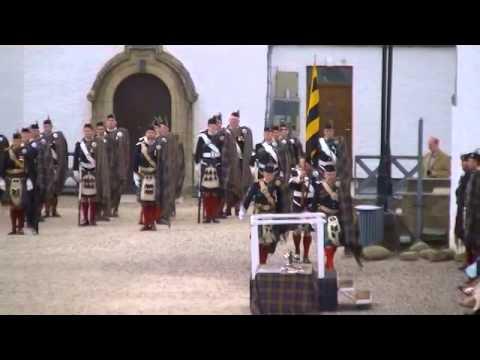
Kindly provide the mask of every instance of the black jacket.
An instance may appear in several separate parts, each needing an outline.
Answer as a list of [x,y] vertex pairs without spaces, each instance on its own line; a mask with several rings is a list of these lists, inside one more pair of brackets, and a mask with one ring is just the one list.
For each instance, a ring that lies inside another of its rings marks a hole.
[[261,171],[267,164],[273,164],[278,170],[279,164],[279,155],[277,151],[272,144],[271,147],[276,155],[276,159],[268,150],[267,152],[265,145],[265,141],[256,145],[250,161],[250,165],[251,167],[255,166],[258,161],[258,166]]
[[[244,209],[247,210],[252,202],[255,204],[266,205],[270,205],[270,204],[264,194],[262,193],[260,185],[261,180],[256,182],[251,186],[243,204]],[[270,195],[275,201],[275,207],[273,213],[280,213],[282,209],[283,201],[281,188],[272,180],[267,186],[268,191]]]
[[201,132],[198,138],[195,154],[195,163],[199,164],[202,160],[207,163],[220,165],[221,161],[221,153],[214,154],[213,150],[205,142],[202,135],[206,135],[213,145],[217,147],[220,153],[222,146],[222,142],[219,137],[219,135],[209,135],[207,130]]
[[146,168],[150,168],[154,169],[154,167],[145,157],[142,152],[142,144],[147,144],[147,152],[152,161],[155,163],[155,168],[156,170],[156,165],[159,157],[160,145],[156,140],[150,145],[143,141],[136,144],[135,154],[133,170],[135,173],[139,173],[139,168],[141,167]]

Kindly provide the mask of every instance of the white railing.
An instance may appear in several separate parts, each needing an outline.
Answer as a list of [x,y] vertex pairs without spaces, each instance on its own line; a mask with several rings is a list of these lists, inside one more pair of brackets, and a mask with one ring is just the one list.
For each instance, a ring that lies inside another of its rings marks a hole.
[[290,214],[264,214],[252,215],[250,220],[251,244],[251,271],[252,279],[255,279],[260,263],[259,247],[258,226],[265,225],[294,225],[309,224],[313,227],[316,241],[318,276],[319,280],[325,278],[324,251],[324,226],[326,222],[324,213],[292,213]]

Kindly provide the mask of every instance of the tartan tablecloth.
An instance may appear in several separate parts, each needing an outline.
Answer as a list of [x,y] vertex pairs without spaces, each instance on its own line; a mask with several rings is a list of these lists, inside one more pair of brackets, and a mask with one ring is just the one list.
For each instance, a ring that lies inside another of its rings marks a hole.
[[316,274],[313,273],[308,275],[302,274],[259,273],[254,280],[250,280],[250,305],[252,314],[256,315],[273,314],[302,314],[314,312],[316,307],[316,298],[314,284],[316,280]]

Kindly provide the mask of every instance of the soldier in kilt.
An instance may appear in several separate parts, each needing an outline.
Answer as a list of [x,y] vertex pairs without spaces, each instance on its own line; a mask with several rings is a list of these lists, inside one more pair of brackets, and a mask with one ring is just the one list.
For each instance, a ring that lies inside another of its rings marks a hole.
[[34,200],[35,216],[40,221],[44,221],[42,214],[42,209],[47,197],[48,185],[52,184],[55,176],[53,162],[52,154],[50,149],[51,145],[41,136],[38,123],[36,123],[31,125],[30,129],[32,135],[31,146],[37,150],[38,155],[36,159],[37,173],[37,180],[35,186]]
[[52,159],[52,164],[53,178],[48,178],[47,180],[45,204],[45,217],[61,217],[57,210],[58,204],[58,199],[63,190],[67,175],[68,167],[68,146],[64,134],[60,131],[53,131],[53,126],[52,122],[49,118],[43,122],[43,130],[42,137],[47,141]]
[[31,153],[22,141],[22,136],[18,133],[13,134],[13,142],[11,146],[3,151],[7,154],[3,159],[3,163],[2,172],[0,172],[0,190],[5,191],[6,201],[10,206],[10,212],[11,226],[12,230],[8,235],[24,235],[25,218],[29,200],[28,192],[33,191],[33,181],[31,176],[35,170],[32,161]]
[[156,134],[153,126],[147,129],[145,136],[142,140],[136,144],[136,148],[134,162],[134,180],[138,190],[138,200],[141,205],[141,211],[143,219],[143,226],[141,231],[156,231],[156,210],[159,205],[161,183],[158,174],[158,169],[160,165],[160,155],[161,147],[160,143],[156,141]]
[[106,138],[113,144],[109,147],[110,155],[109,169],[110,183],[110,190],[111,208],[109,212],[112,217],[118,217],[119,209],[121,198],[126,186],[128,173],[131,161],[130,138],[128,130],[118,126],[117,118],[112,114],[106,118]]
[[0,206],[6,203],[5,194],[6,187],[5,178],[6,163],[8,155],[9,143],[9,142],[6,136],[0,134]]
[[[272,164],[267,164],[263,170],[263,177],[252,185],[247,194],[239,213],[239,219],[242,221],[252,202],[254,203],[254,214],[259,214],[266,213],[271,214],[280,213],[283,205],[282,191],[279,185],[275,180],[275,166]],[[277,226],[264,225],[259,227],[259,243],[260,263],[263,265],[267,263],[268,255],[274,253],[279,240],[280,240],[281,228]]]
[[200,187],[202,202],[204,210],[204,219],[203,223],[219,223],[218,219],[221,200],[222,181],[221,168],[221,161],[220,142],[217,133],[217,119],[213,116],[208,122],[208,129],[199,134],[195,154],[195,161],[200,170]]
[[[456,197],[457,211],[454,231],[456,244],[458,248],[460,240],[465,246],[465,226],[464,222],[465,212],[465,198],[467,186],[471,175],[471,172],[469,167],[468,160],[470,154],[465,154],[460,157],[462,169],[464,173],[461,177],[457,188],[455,193]],[[465,264],[460,267],[460,270],[465,270],[468,266],[472,259],[472,253],[470,247],[466,246],[466,252],[467,260]]]
[[[230,183],[227,186],[226,201],[226,207],[225,216],[232,216],[232,209],[235,209],[235,215],[238,216],[241,201],[253,182],[254,180],[250,168],[250,159],[253,149],[253,138],[251,129],[245,126],[240,126],[240,111],[236,111],[231,114],[229,118],[229,124],[226,130],[233,137],[237,155],[231,166],[235,166],[237,168],[231,170],[228,178]],[[238,176],[234,177],[234,173],[238,173]]]
[[480,257],[480,149],[478,149],[470,155],[469,158],[470,167],[472,172],[467,186],[465,204],[466,209],[465,224],[465,246],[470,249],[469,259],[466,260],[469,265],[475,262],[478,257]]
[[[290,188],[292,212],[294,213],[315,212],[315,189],[314,185],[315,180],[312,174],[310,166],[304,159],[300,159],[299,165],[292,169],[289,181],[289,188]],[[295,254],[299,259],[301,251],[300,247],[303,234],[303,246],[304,250],[303,263],[310,264],[309,253],[312,240],[311,232],[313,231],[312,226],[307,224],[295,226],[293,230],[293,238],[295,249]]]

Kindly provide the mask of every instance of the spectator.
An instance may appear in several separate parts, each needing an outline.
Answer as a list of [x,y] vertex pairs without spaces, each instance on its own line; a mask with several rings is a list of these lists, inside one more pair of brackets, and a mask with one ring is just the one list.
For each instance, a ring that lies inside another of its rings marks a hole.
[[440,150],[440,139],[433,137],[431,137],[428,142],[428,145],[430,152],[425,155],[423,159],[424,173],[424,177],[429,178],[449,178],[451,174],[450,165],[450,157],[446,154]]

